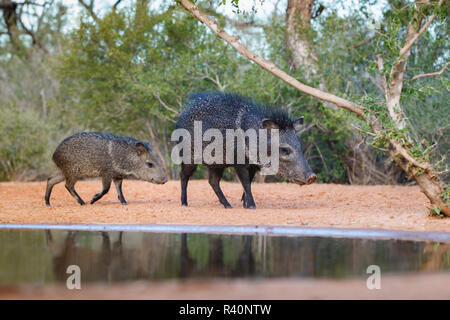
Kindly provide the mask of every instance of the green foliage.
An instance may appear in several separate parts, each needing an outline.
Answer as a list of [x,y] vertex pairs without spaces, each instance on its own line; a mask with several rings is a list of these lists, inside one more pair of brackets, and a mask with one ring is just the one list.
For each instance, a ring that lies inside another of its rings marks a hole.
[[22,110],[11,104],[2,107],[0,114],[0,180],[16,180],[44,178],[45,174],[49,172],[49,161],[45,159],[50,155],[47,153],[50,135],[50,130],[45,120],[36,112],[30,109],[26,110]]
[[444,218],[445,217],[444,214],[441,213],[441,207],[437,206],[438,207],[434,207],[430,208],[430,213],[434,216],[441,218]]
[[[414,75],[440,70],[448,59],[449,45],[448,41],[447,16],[440,14],[427,33],[422,36],[413,47],[408,61],[401,99],[401,104],[407,118],[407,126],[403,131],[396,128],[387,113],[384,94],[379,86],[379,73],[375,59],[377,54],[382,54],[384,61],[383,75],[389,85],[392,75],[391,68],[400,61],[399,52],[404,43],[407,26],[414,21],[415,5],[405,6],[404,1],[389,1],[382,19],[376,22],[362,10],[356,9],[344,18],[332,13],[321,17],[317,29],[324,35],[315,43],[321,54],[320,61],[324,61],[322,68],[332,74],[332,78],[327,81],[329,87],[354,101],[358,101],[363,105],[366,119],[377,118],[382,128],[381,134],[374,136],[368,123],[360,123],[363,132],[367,132],[365,140],[375,147],[383,150],[389,148],[391,139],[407,147],[409,154],[419,162],[430,161],[442,180],[448,182],[450,177],[446,163],[450,146],[449,118],[443,115],[449,114],[448,94],[449,88],[448,71],[437,77],[429,77],[411,81]],[[423,15],[430,14],[434,9],[422,4],[418,7]],[[367,27],[370,20],[375,27]]]
[[447,187],[444,192],[443,191],[442,198],[443,200],[446,205],[450,205],[450,186],[447,186]]

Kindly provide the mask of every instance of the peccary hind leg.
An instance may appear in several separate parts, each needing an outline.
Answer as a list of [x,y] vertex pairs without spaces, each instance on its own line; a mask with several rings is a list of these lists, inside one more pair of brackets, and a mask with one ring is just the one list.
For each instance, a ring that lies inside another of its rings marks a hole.
[[75,190],[74,186],[76,182],[76,180],[74,179],[69,179],[71,180],[66,179],[66,183],[65,186],[68,191],[77,201],[80,205],[85,205],[85,203],[78,194]]
[[120,202],[124,205],[127,205],[127,203],[123,195],[122,189],[122,185],[123,179],[115,179],[113,180],[118,194],[118,198]]
[[235,166],[235,169],[239,178],[244,189],[244,208],[253,209],[257,208],[256,207],[251,191],[251,183],[249,169],[244,166]]
[[184,207],[188,205],[187,200],[187,186],[189,179],[195,171],[198,165],[194,164],[184,164],[183,162],[180,175],[181,181],[181,203]]
[[93,204],[100,199],[109,191],[112,179],[108,177],[104,177],[103,176],[102,181],[103,188],[101,192],[94,195],[94,196],[90,202],[90,204]]
[[222,177],[224,170],[224,168],[209,168],[209,183],[213,189],[219,199],[220,203],[224,205],[225,208],[232,208],[231,206],[225,197],[220,187],[220,180]]
[[45,195],[45,202],[47,206],[50,206],[50,196],[54,185],[59,183],[65,180],[65,178],[61,170],[57,170],[52,176],[48,178],[47,183],[47,185]]

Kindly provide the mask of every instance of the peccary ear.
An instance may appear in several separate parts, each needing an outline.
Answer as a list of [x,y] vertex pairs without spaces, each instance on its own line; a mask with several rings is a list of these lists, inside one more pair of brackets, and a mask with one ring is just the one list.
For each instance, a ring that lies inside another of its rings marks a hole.
[[263,119],[262,122],[262,127],[265,129],[279,129],[279,127],[273,120],[269,119]]
[[147,150],[147,149],[143,142],[137,142],[136,145],[138,155],[140,156],[148,151]]
[[304,116],[301,116],[301,117],[295,120],[294,120],[293,124],[294,130],[298,133],[301,129],[303,127],[304,121]]

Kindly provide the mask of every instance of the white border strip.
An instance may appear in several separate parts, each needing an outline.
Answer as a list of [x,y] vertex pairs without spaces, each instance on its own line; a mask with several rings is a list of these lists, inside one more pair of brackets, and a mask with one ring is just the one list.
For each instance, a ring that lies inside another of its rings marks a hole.
[[372,229],[329,228],[286,227],[284,226],[242,226],[220,225],[161,225],[153,224],[149,225],[137,224],[116,224],[110,225],[94,224],[0,224],[0,230],[5,229],[30,229],[96,231],[117,231],[140,232],[175,233],[185,233],[240,234],[249,234],[275,236],[325,237],[340,238],[379,239],[392,239],[420,241],[450,242],[450,233],[442,232],[423,232],[394,230]]

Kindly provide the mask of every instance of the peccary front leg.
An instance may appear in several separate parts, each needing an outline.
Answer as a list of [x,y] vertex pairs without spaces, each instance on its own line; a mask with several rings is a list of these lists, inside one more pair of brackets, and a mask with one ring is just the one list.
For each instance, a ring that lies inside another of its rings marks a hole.
[[123,195],[122,189],[122,185],[123,179],[115,179],[113,180],[118,194],[118,198],[120,202],[124,205],[127,205],[127,203]]
[[45,202],[47,206],[50,206],[50,196],[54,185],[59,183],[65,180],[65,178],[61,170],[57,170],[52,176],[48,178],[47,183],[45,195]]
[[220,203],[224,205],[225,208],[232,208],[231,206],[225,197],[220,187],[220,180],[222,177],[224,170],[224,168],[209,168],[209,183],[213,189],[219,199]]
[[235,169],[239,178],[244,189],[244,208],[253,209],[257,208],[256,207],[251,191],[251,183],[249,169],[244,166],[235,166]]
[[112,179],[109,177],[104,177],[103,176],[102,181],[103,188],[101,192],[94,195],[94,196],[90,202],[90,204],[93,204],[100,199],[109,191]]
[[[255,175],[256,175],[257,169],[258,171],[257,167],[253,166],[249,166],[248,168],[249,176],[249,180],[251,184],[253,180]],[[245,202],[244,203],[244,207],[246,207],[246,205],[245,190],[242,195],[241,201]]]
[[181,183],[181,204],[184,206],[188,206],[187,199],[187,186],[189,179],[195,171],[198,165],[194,164],[186,164],[182,163],[182,168],[180,173]]
[[65,186],[68,191],[77,201],[80,205],[85,205],[85,203],[75,190],[74,186],[76,182],[76,180],[74,179],[66,179],[66,183]]

